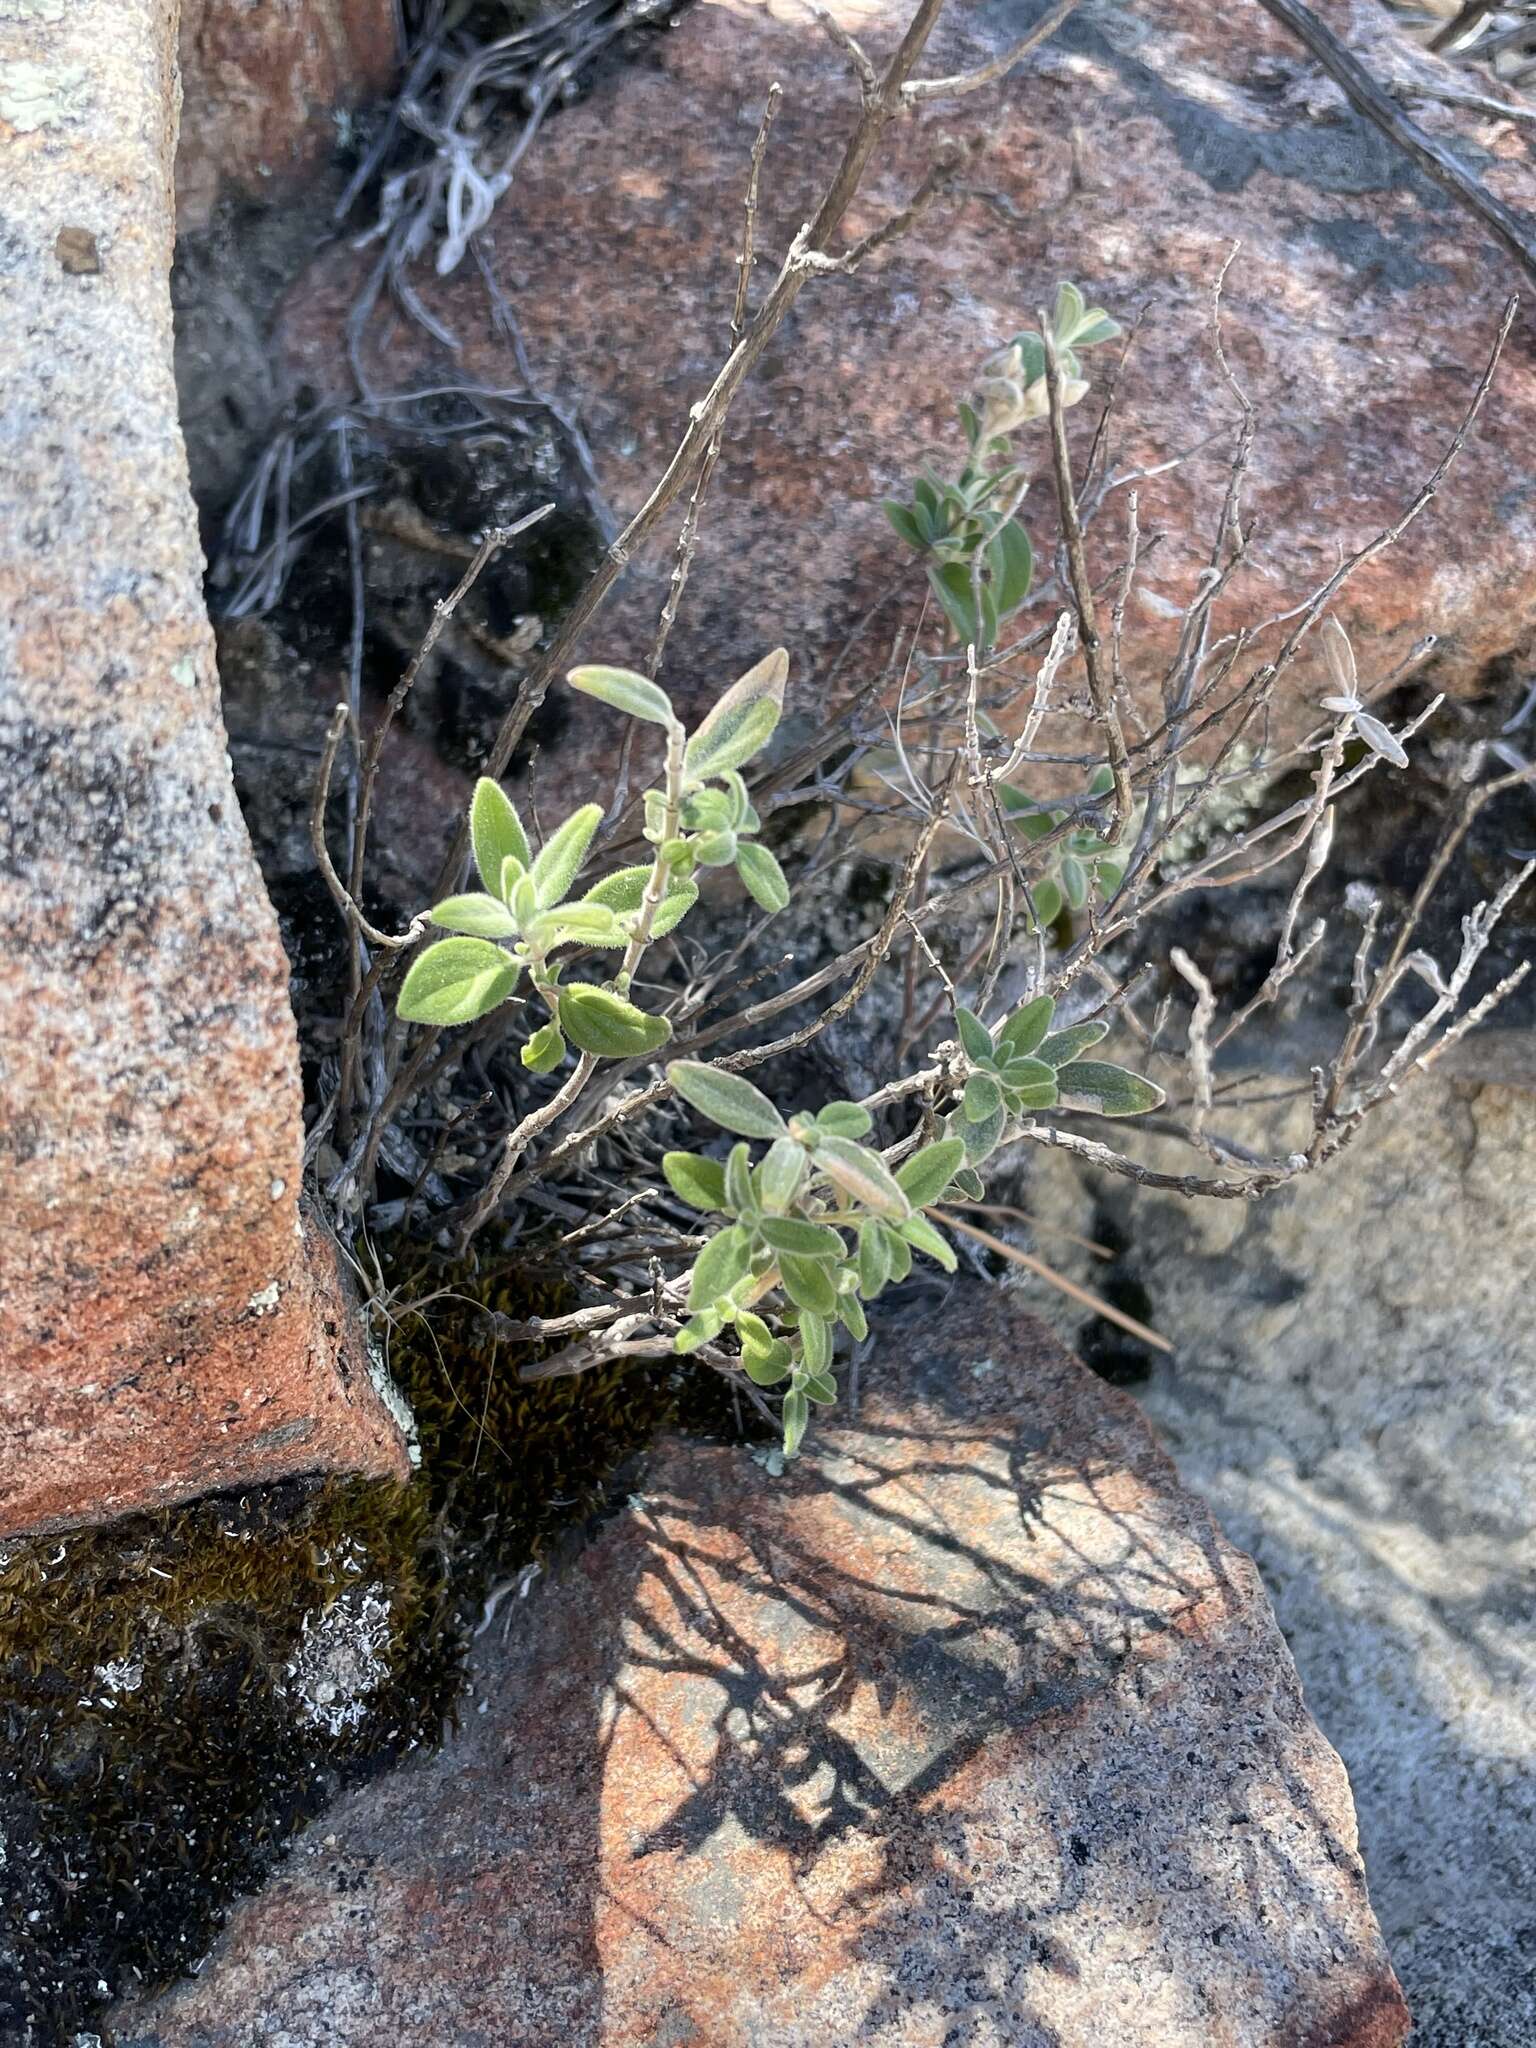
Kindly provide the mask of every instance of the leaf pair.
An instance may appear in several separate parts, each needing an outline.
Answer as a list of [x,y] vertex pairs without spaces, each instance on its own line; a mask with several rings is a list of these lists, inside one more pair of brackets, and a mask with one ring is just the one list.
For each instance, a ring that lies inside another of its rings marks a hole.
[[994,1033],[975,1014],[961,1006],[956,1013],[958,1035],[970,1069],[952,1134],[960,1140],[968,1166],[978,1167],[1002,1139],[1010,1118],[1056,1107],[1088,1109],[1105,1116],[1142,1115],[1162,1105],[1163,1091],[1145,1078],[1110,1063],[1083,1059],[1081,1055],[1106,1035],[1109,1025],[1102,1019],[1088,1020],[1053,1033],[1054,1000],[1043,994],[1022,1005]]

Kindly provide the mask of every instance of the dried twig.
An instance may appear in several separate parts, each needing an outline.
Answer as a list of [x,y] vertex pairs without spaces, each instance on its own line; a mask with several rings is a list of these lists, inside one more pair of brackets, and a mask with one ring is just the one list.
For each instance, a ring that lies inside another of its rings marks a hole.
[[1448,149],[1413,122],[1370,72],[1302,0],[1257,0],[1261,6],[1306,46],[1344,92],[1352,104],[1433,180],[1477,218],[1531,276],[1536,279],[1536,241],[1531,222],[1493,195]]

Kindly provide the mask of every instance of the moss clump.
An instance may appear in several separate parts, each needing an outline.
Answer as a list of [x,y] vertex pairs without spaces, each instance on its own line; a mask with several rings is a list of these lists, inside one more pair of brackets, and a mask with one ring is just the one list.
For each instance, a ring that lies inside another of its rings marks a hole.
[[459,1686],[465,1646],[491,1580],[545,1554],[560,1533],[602,1508],[614,1471],[688,1402],[694,1418],[729,1423],[729,1409],[671,1363],[523,1384],[517,1372],[529,1356],[493,1342],[482,1310],[553,1312],[561,1304],[518,1272],[397,1260],[389,1276],[397,1294],[424,1304],[395,1316],[389,1362],[418,1419],[423,1467],[410,1485],[337,1478],[305,1480],[214,1498],[90,1531],[0,1546],[0,2040],[38,2048],[71,2041],[115,1994],[168,1979],[206,1953],[228,1900],[259,1883],[288,1838],[342,1789],[439,1734]]

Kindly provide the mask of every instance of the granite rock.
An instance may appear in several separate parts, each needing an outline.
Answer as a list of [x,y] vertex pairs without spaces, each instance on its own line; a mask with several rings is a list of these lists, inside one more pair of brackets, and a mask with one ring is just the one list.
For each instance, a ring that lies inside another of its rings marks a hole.
[[211,0],[181,0],[178,54],[185,98],[175,174],[178,225],[184,230],[204,226],[222,189],[263,197],[303,176],[336,141],[335,116],[383,94],[399,61],[396,0]]
[[[1003,85],[889,130],[847,227],[865,233],[913,191],[941,135],[981,135],[984,147],[956,196],[860,274],[813,284],[737,401],[669,665],[681,694],[701,698],[777,643],[791,648],[798,706],[819,711],[834,658],[853,634],[845,684],[887,656],[899,621],[915,621],[925,586],[878,509],[929,454],[955,455],[954,403],[979,365],[1068,275],[1127,321],[1144,316],[1121,386],[1113,455],[1118,472],[1169,464],[1217,435],[1218,443],[1142,482],[1141,529],[1158,533],[1130,611],[1130,681],[1148,715],[1218,512],[1233,411],[1210,351],[1210,288],[1239,241],[1223,302],[1228,350],[1261,416],[1250,494],[1254,552],[1224,614],[1227,624],[1271,616],[1397,515],[1440,458],[1470,396],[1516,274],[1510,258],[1388,144],[1260,9],[1245,11],[1241,36],[1221,12],[1183,0],[1087,0],[1051,42]],[[785,89],[764,170],[758,236],[765,277],[836,161],[854,111],[847,65],[795,0],[705,0],[543,130],[485,238],[488,261],[517,316],[538,379],[580,412],[615,509],[632,513],[659,474],[725,346],[747,154],[770,81]],[[1489,662],[1527,644],[1536,620],[1536,497],[1512,454],[1536,432],[1530,312],[1521,313],[1483,423],[1424,520],[1360,574],[1339,603],[1369,680],[1430,631],[1442,642],[1426,680],[1468,695],[1484,689]],[[328,390],[347,374],[338,334],[370,255],[328,251],[290,296],[282,331],[292,376]],[[420,292],[462,346],[459,362],[494,387],[518,381],[471,263],[443,281],[421,265]],[[1513,204],[1529,193],[1533,138],[1515,124],[1429,104],[1415,110]],[[1039,12],[1030,0],[949,8],[922,69],[942,76],[997,55]],[[1339,0],[1329,23],[1388,80],[1444,82],[1448,67],[1412,46],[1377,0]],[[630,660],[649,643],[670,567],[665,546],[640,563],[590,636],[587,659]],[[382,390],[440,370],[436,347],[402,321],[380,321],[371,370]],[[833,13],[883,56],[911,11],[899,0],[837,0]],[[1042,472],[1024,504],[1043,561],[1054,543],[1050,491]],[[1107,513],[1095,530],[1099,571],[1119,563],[1124,513]],[[1081,460],[1094,424],[1085,405],[1071,429]]]
[[[1530,1278],[1536,1260],[1536,1058],[1529,1033],[1493,1032],[1462,1047],[1459,1073],[1419,1080],[1316,1180],[1257,1205],[1201,1204],[1089,1181],[1052,1153],[1036,1162],[1027,1199],[1046,1219],[1126,1241],[1112,1280],[1142,1288],[1140,1310],[1177,1347],[1139,1391],[1182,1472],[1259,1564],[1319,1722],[1350,1770],[1373,1901],[1415,2018],[1414,2048],[1512,2048],[1536,2038],[1536,1918],[1530,1880],[1536,1812],[1536,1320]],[[1234,1111],[1222,1127],[1265,1147],[1286,1137],[1283,1113],[1241,1124]],[[1053,1263],[1099,1285],[1054,1235],[1038,1247]],[[1075,1315],[1059,1322],[1065,1334],[1088,1340]]]
[[302,1230],[298,1206],[303,1136],[297,1047],[282,949],[232,788],[170,364],[171,161],[176,119],[173,0],[74,0],[64,16],[0,6],[1,317],[11,342],[0,404],[0,899],[7,949],[0,981],[0,1144],[7,1170],[4,1282],[0,1289],[0,1533],[94,1519],[235,1483],[328,1466],[403,1473],[405,1446],[374,1385],[332,1250]]
[[459,1725],[441,1751],[340,1802],[265,1893],[238,1907],[199,1978],[115,2019],[120,2048],[343,2048],[387,2038],[405,2048],[809,2047],[829,2042],[1141,2048],[1393,2048],[1407,2017],[1367,1902],[1345,1774],[1313,1726],[1255,1571],[1175,1478],[1137,1410],[991,1293],[975,1289],[884,1342],[867,1374],[861,1414],[819,1429],[805,1458],[776,1479],[746,1449],[669,1440],[576,1565],[482,1632]]

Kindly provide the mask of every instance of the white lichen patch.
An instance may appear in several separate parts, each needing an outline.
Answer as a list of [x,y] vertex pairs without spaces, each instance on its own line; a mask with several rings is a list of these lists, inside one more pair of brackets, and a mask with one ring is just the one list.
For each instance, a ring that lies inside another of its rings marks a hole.
[[275,1309],[278,1305],[281,1293],[280,1282],[274,1279],[265,1287],[253,1293],[247,1305],[248,1312],[259,1316]]
[[408,1401],[390,1374],[381,1351],[370,1337],[365,1348],[370,1378],[378,1396],[405,1439],[409,1463],[413,1469],[419,1468],[422,1456],[419,1432]]
[[60,21],[64,12],[64,0],[0,0],[0,20],[38,21],[47,23]]
[[47,65],[19,59],[0,67],[0,118],[21,134],[74,121],[84,112],[89,100],[88,74],[84,66],[68,64]]
[[391,1608],[385,1587],[377,1581],[366,1587],[348,1587],[324,1610],[306,1615],[299,1647],[285,1669],[284,1693],[297,1702],[298,1719],[335,1737],[359,1725],[366,1716],[371,1695],[389,1673],[388,1648]]
[[142,1659],[119,1658],[96,1667],[93,1674],[97,1682],[112,1694],[137,1692],[143,1681],[144,1667]]

